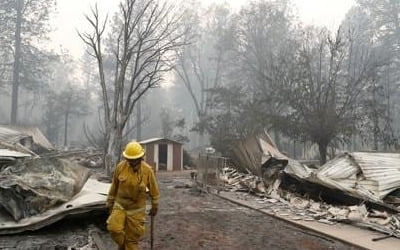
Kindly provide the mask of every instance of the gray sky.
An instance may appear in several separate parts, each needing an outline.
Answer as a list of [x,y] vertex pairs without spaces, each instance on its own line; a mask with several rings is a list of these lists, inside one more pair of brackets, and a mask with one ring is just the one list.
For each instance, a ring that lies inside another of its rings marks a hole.
[[[82,42],[78,37],[76,30],[80,30],[85,29],[86,24],[83,15],[89,12],[91,7],[97,2],[100,9],[104,16],[108,13],[113,13],[116,9],[118,0],[58,0],[58,12],[54,19],[53,26],[55,30],[51,35],[52,45],[57,51],[60,47],[68,50],[74,56],[78,58],[84,53],[84,46]],[[354,4],[354,0],[292,0],[299,10],[298,15],[303,22],[309,24],[324,25],[333,30],[337,28],[349,8]],[[249,0],[230,0],[229,4],[237,8]],[[201,0],[204,5],[212,3],[221,3],[227,0]]]
[[297,6],[299,10],[299,16],[303,22],[310,24],[315,24],[327,26],[331,30],[337,29],[341,22],[344,18],[347,11],[355,4],[355,0],[293,0]]

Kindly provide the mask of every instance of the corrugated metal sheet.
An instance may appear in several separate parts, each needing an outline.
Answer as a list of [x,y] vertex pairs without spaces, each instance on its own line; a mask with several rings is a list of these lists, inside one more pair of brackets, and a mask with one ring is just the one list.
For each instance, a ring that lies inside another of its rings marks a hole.
[[18,142],[23,139],[28,137],[30,136],[26,134],[16,130],[2,126],[0,126],[0,141],[2,141],[13,144]]
[[353,176],[359,172],[359,169],[354,162],[352,158],[348,155],[344,155],[343,157],[338,157],[328,162],[319,168],[316,172],[317,176],[320,177],[324,177],[334,179],[345,179],[349,178]]
[[52,150],[55,148],[54,147],[43,134],[37,127],[27,126],[18,126],[4,125],[0,125],[0,141],[1,139],[1,131],[5,131],[10,130],[17,132],[22,136],[22,135],[27,136],[31,136],[33,140],[34,143],[41,146],[47,149]]
[[284,172],[296,178],[297,179],[305,179],[310,178],[310,177],[312,173],[312,169],[311,169],[305,165],[295,160],[289,159],[288,165],[285,167]]
[[[390,193],[400,188],[400,153],[352,152],[354,153],[344,153],[338,156],[317,169],[312,169],[303,164],[287,157],[281,153],[273,143],[267,132],[262,134],[249,137],[243,140],[239,140],[233,150],[239,166],[243,167],[249,172],[255,175],[259,176],[263,175],[262,171],[264,163],[270,160],[288,160],[287,164],[283,171],[287,174],[299,180],[303,180],[317,184],[326,187],[339,190],[358,198],[376,202],[382,202],[385,197]],[[265,182],[268,176],[263,176]]]
[[20,158],[32,156],[30,154],[22,153],[23,152],[14,151],[6,149],[0,149],[0,157],[11,157]]
[[236,158],[235,160],[239,163],[238,165],[242,167],[250,173],[255,174],[253,175],[261,176],[261,166],[270,159],[273,158],[279,160],[288,160],[288,157],[279,152],[279,151],[272,141],[268,134],[265,132],[257,135],[251,136],[245,139],[237,141],[236,145],[233,149]]
[[[340,190],[360,198],[381,202],[383,198],[393,191],[400,188],[400,154],[394,153],[355,152],[353,153],[345,153],[328,162],[316,170],[312,171],[305,166],[297,165],[289,165],[285,172],[295,177],[325,186],[331,188]],[[309,170],[312,174],[305,175]]]
[[388,194],[396,189],[400,188],[400,154],[394,153],[372,153],[359,152],[350,154],[354,157],[355,161],[361,169],[362,173],[367,180],[372,180],[378,183],[379,198],[382,199]]
[[28,231],[36,230],[56,222],[68,215],[73,214],[87,213],[87,212],[96,210],[101,211],[105,209],[106,199],[110,184],[100,182],[94,179],[88,179],[80,192],[76,195],[66,204],[62,204],[56,207],[50,209],[43,213],[23,219],[19,221],[15,221],[8,215],[4,211],[0,211],[0,221],[1,225],[0,230],[0,235],[8,235]]

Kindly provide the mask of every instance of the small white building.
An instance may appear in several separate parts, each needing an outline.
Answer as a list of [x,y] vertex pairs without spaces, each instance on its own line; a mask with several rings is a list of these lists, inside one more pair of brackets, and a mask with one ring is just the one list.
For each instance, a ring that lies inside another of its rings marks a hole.
[[162,138],[153,138],[145,140],[138,142],[145,148],[145,161],[154,167],[156,171],[179,171],[183,170],[183,147],[182,143],[173,140]]

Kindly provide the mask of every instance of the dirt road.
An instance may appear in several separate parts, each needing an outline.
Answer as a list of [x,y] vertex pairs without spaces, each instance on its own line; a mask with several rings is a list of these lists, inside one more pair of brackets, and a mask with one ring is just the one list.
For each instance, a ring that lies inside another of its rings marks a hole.
[[[311,232],[305,231],[256,211],[233,204],[214,195],[201,193],[193,188],[189,188],[192,184],[188,172],[183,175],[163,174],[158,174],[162,195],[160,206],[160,213],[156,218],[155,249],[172,250],[217,249],[221,250],[268,249],[355,249],[356,248]],[[149,239],[147,234],[141,244],[142,249],[149,249]]]
[[[357,249],[330,238],[300,229],[284,222],[247,208],[242,207],[220,198],[212,194],[205,194],[192,187],[189,172],[178,174],[165,173],[158,175],[162,197],[160,204],[160,210],[155,220],[155,236],[154,249],[165,250],[194,250],[198,249],[217,250],[298,249]],[[106,250],[116,249],[105,230],[106,213],[100,214],[93,214],[82,217],[64,220],[49,227],[34,232],[11,236],[0,236],[0,249],[97,249],[92,235],[97,235]],[[140,243],[141,250],[150,249],[149,232]]]

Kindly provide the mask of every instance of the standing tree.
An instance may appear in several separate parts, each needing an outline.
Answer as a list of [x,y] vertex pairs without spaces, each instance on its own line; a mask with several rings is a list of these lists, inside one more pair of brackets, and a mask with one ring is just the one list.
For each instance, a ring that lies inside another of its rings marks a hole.
[[[193,39],[193,43],[182,52],[179,57],[179,62],[175,70],[176,74],[186,87],[193,102],[197,117],[197,121],[194,130],[199,133],[200,139],[199,146],[203,146],[204,142],[204,135],[207,131],[207,117],[210,107],[210,102],[212,93],[208,90],[218,87],[221,84],[224,72],[224,67],[227,63],[226,61],[228,52],[232,45],[231,33],[233,25],[230,12],[228,7],[224,5],[212,5],[206,12],[206,22],[202,23],[201,19],[196,11],[186,11],[185,25],[191,26],[192,33],[190,35]],[[193,10],[194,3],[189,7]]]
[[210,113],[208,117],[208,131],[210,135],[210,141],[212,146],[219,152],[220,152],[226,156],[231,156],[231,148],[236,144],[238,139],[241,139],[253,133],[254,129],[257,125],[246,119],[251,116],[245,113],[252,110],[247,105],[246,95],[244,94],[243,87],[233,86],[229,87],[221,87],[212,89],[212,95]]
[[189,141],[188,137],[184,135],[185,123],[185,119],[183,118],[175,118],[171,116],[172,110],[167,108],[163,108],[160,113],[161,123],[161,127],[162,137],[165,138],[178,141],[179,142],[184,143]]
[[[70,122],[71,118],[88,114],[88,105],[90,98],[90,94],[86,88],[86,86],[82,86],[81,82],[75,77],[77,73],[74,66],[77,63],[64,50],[61,55],[55,56],[50,67],[52,78],[52,83],[57,83],[57,85],[50,84],[50,86],[43,91],[46,97],[43,109],[42,123],[46,130],[47,136],[54,142],[63,143],[64,147],[68,145],[68,133],[70,126]],[[63,142],[59,137],[63,134]],[[64,131],[60,130],[64,127]]]
[[[222,71],[221,84],[210,89],[207,94],[211,97],[208,104],[209,108],[207,123],[211,143],[219,152],[228,153],[235,140],[262,132],[266,128],[278,132],[278,129],[274,129],[272,121],[274,116],[281,113],[284,106],[278,99],[279,81],[274,74],[274,70],[281,57],[289,56],[294,49],[291,37],[296,34],[291,17],[291,8],[287,1],[277,1],[273,2],[263,0],[251,2],[240,10],[239,14],[230,17],[230,22],[236,24],[232,27],[217,25],[216,40],[216,47],[224,49],[224,66]],[[278,145],[280,136],[275,132]]]
[[46,105],[43,111],[42,124],[42,128],[43,126],[47,139],[48,137],[50,141],[55,144],[59,141],[59,130],[62,126],[62,115],[58,110],[58,96],[53,90],[49,90],[46,96],[46,100],[45,105]]
[[292,49],[292,36],[296,35],[291,6],[289,1],[270,1],[262,0],[252,2],[242,8],[239,14],[238,29],[238,40],[237,59],[238,63],[237,70],[238,74],[235,75],[236,81],[242,81],[241,84],[246,86],[248,95],[249,103],[252,107],[252,111],[247,113],[253,121],[251,124],[259,126],[254,126],[254,133],[263,131],[264,127],[274,132],[276,144],[280,147],[279,125],[275,127],[271,120],[276,114],[282,113],[283,105],[277,99],[277,80],[274,75],[274,68],[282,56],[286,57],[285,53],[289,54]]
[[[368,50],[358,50],[358,57],[348,57],[352,47],[352,40],[345,37],[338,32],[335,37],[331,37],[326,30],[318,31],[311,29],[304,33],[303,41],[293,61],[293,66],[282,72],[282,102],[287,104],[287,110],[274,121],[284,125],[281,130],[293,137],[299,137],[316,143],[319,148],[321,164],[326,162],[328,146],[336,139],[343,139],[356,132],[357,125],[360,121],[361,113],[360,100],[363,96],[365,84],[370,81],[378,66],[377,62]],[[355,60],[350,63],[346,60]]]
[[399,65],[400,23],[398,16],[400,8],[400,2],[387,0],[378,0],[374,1],[366,0],[358,0],[356,5],[348,12],[342,26],[353,34],[353,38],[357,46],[370,46],[374,51],[376,57],[385,57],[386,64],[374,72],[374,77],[366,87],[367,91],[367,98],[365,98],[365,103],[366,115],[361,137],[367,146],[371,141],[373,150],[378,150],[382,148],[386,150],[390,147],[398,147],[396,127],[399,118],[397,108],[399,101],[398,81],[400,77],[398,69]]
[[[57,92],[53,90],[49,90],[46,97],[46,106],[44,110],[43,121],[43,126],[45,127],[47,136],[54,142],[61,141],[59,138],[61,134],[63,137],[63,142],[62,142],[65,147],[68,146],[68,130],[70,126],[70,120],[72,116],[79,116],[86,115],[88,107],[84,93],[83,89],[75,87],[69,86],[62,90]],[[63,131],[59,130],[64,127]]]
[[[162,4],[155,0],[146,0],[142,1],[132,0],[123,0],[119,6],[119,10],[113,18],[113,28],[108,40],[108,46],[105,45],[104,33],[107,26],[107,21],[101,21],[97,5],[86,18],[92,28],[92,32],[79,33],[81,38],[89,48],[91,55],[97,59],[99,73],[103,99],[105,131],[106,135],[105,159],[107,175],[110,175],[116,162],[119,160],[122,147],[122,135],[128,120],[134,109],[136,103],[148,90],[159,85],[163,78],[163,74],[171,69],[175,59],[175,52],[181,48],[185,43],[183,39],[185,31],[180,28],[181,15],[177,14],[172,6],[166,3]],[[106,76],[105,63],[114,67],[111,72],[113,76],[112,80]]]
[[0,87],[4,87],[5,83],[9,83],[12,81],[12,77],[10,73],[12,70],[13,61],[12,56],[13,58],[12,38],[10,32],[13,28],[12,21],[13,19],[12,14],[8,10],[12,8],[11,2],[0,2]]
[[68,135],[69,121],[71,118],[71,116],[82,116],[87,114],[87,107],[86,98],[83,91],[73,87],[69,85],[69,87],[60,93],[58,100],[60,107],[60,111],[64,117],[64,147],[68,146]]
[[386,40],[390,40],[391,48],[397,50],[400,44],[400,21],[399,17],[400,7],[400,2],[392,0],[357,0],[357,5],[364,10],[365,15],[371,17],[371,25],[374,29],[374,37]]
[[35,45],[45,38],[45,36],[49,31],[49,15],[54,7],[56,2],[55,0],[2,0],[0,3],[0,33],[3,41],[7,44],[13,44],[12,48],[7,48],[12,50],[13,63],[12,64],[12,88],[11,111],[11,124],[17,124],[18,104],[18,94],[22,76],[26,78],[31,77],[26,72],[32,73],[32,70],[36,65],[29,63],[36,54],[30,52],[37,50]]

